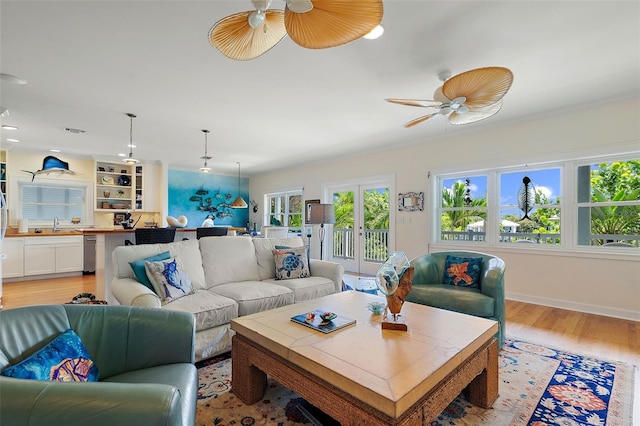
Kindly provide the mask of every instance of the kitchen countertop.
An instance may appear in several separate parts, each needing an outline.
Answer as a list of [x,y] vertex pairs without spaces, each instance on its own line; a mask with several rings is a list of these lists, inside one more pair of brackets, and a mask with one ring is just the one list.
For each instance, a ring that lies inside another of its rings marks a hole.
[[[59,236],[79,236],[89,234],[126,234],[133,233],[136,229],[112,228],[76,228],[78,229],[62,228],[54,233],[51,228],[30,228],[27,233],[19,233],[16,228],[8,228],[6,232],[6,237],[36,237]],[[196,232],[196,228],[176,228],[176,232]],[[229,230],[244,231],[244,228],[235,228],[231,227]],[[41,229],[42,233],[36,233],[34,229]]]

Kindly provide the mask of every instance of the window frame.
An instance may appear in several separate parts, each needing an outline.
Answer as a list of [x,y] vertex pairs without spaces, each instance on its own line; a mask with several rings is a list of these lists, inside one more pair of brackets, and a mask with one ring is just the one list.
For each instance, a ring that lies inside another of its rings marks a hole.
[[[283,218],[283,226],[289,226],[289,232],[301,232],[304,227],[304,206],[303,189],[294,189],[292,190],[281,191],[264,194],[264,200],[265,210],[263,220],[263,225],[271,225],[271,220],[272,216],[277,216],[281,215]],[[284,204],[282,207],[282,211],[276,214],[271,212],[271,203],[274,198],[280,198],[281,196],[284,200]],[[300,206],[300,213],[290,212],[290,196],[299,196],[301,201]],[[299,216],[301,220],[301,224],[299,228],[290,226],[290,216]]]
[[[563,160],[542,161],[531,164],[522,164],[510,166],[497,165],[467,170],[453,170],[431,171],[428,176],[432,195],[430,200],[433,204],[434,217],[430,222],[430,233],[429,244],[449,248],[464,245],[471,245],[475,248],[519,250],[534,250],[543,252],[556,253],[560,251],[580,255],[577,253],[617,253],[613,256],[625,255],[640,256],[640,250],[629,250],[624,247],[582,245],[578,243],[578,209],[594,203],[578,203],[578,167],[601,163],[636,160],[640,159],[637,151],[617,154],[603,154]],[[499,242],[499,232],[500,212],[502,208],[500,197],[500,175],[505,173],[522,172],[529,170],[560,168],[560,204],[545,205],[560,209],[560,244],[505,244]],[[487,174],[487,215],[484,241],[454,241],[442,239],[442,225],[441,221],[442,205],[441,182],[448,179],[459,178],[463,176],[477,176]],[[640,201],[631,203],[631,205],[640,205]]]
[[[13,181],[11,190],[16,194],[17,207],[15,210],[16,222],[23,219],[24,200],[23,199],[23,186],[27,185],[80,189],[83,191],[82,214],[80,223],[72,226],[82,227],[93,224],[93,212],[92,207],[93,191],[93,187],[92,183],[84,181],[54,178],[40,177],[32,181],[30,178],[16,177]],[[45,220],[41,218],[41,220],[29,220],[29,227],[48,227],[52,226],[53,218]],[[71,225],[71,222],[65,223],[61,226]]]

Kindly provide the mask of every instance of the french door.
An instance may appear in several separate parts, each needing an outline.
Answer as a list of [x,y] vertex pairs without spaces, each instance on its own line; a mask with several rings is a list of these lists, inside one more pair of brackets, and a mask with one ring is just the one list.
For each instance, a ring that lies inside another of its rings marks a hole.
[[394,247],[394,214],[395,204],[393,194],[393,179],[389,177],[382,177],[365,182],[328,185],[324,194],[334,203],[335,218],[329,252],[330,260],[343,264],[346,271],[362,274],[375,274],[380,266],[386,259]]

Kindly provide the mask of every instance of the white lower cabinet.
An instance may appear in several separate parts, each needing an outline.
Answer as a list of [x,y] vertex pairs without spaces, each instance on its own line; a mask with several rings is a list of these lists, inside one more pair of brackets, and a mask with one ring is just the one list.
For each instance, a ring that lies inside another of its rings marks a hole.
[[11,278],[24,276],[24,238],[15,238],[5,238],[2,242],[2,255],[4,256],[2,262],[2,278]]
[[24,245],[24,276],[83,271],[83,236],[66,236],[64,237],[26,237]]

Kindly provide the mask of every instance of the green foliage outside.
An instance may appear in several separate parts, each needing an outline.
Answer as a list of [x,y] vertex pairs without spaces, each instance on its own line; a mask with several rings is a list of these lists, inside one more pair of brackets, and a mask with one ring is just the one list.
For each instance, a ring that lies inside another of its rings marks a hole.
[[[487,202],[486,198],[481,197],[472,200],[470,204],[469,208],[460,210],[443,210],[441,219],[442,223],[441,229],[445,231],[465,231],[468,225],[481,220],[485,220],[487,214],[486,210]],[[464,199],[465,195],[466,187],[462,181],[455,182],[451,190],[444,189],[442,193],[442,207],[446,209],[453,208],[460,208],[465,207],[465,203]]]
[[[364,213],[364,230],[389,230],[389,198],[390,194],[388,188],[381,191],[377,190],[365,190],[363,194]],[[339,193],[334,193],[333,199],[335,220],[334,229],[354,229],[354,192],[341,192]],[[365,247],[365,258],[370,259],[385,259],[388,254],[388,249],[387,245],[383,240],[376,238],[370,238],[364,241]]]
[[[614,206],[599,206],[591,208],[591,234],[636,235],[640,234],[640,205],[627,205],[640,200],[640,160],[629,160],[631,161],[606,163],[600,164],[599,168],[591,171],[591,201],[595,203],[616,202],[622,204]],[[598,243],[603,244],[612,241],[600,239]]]

